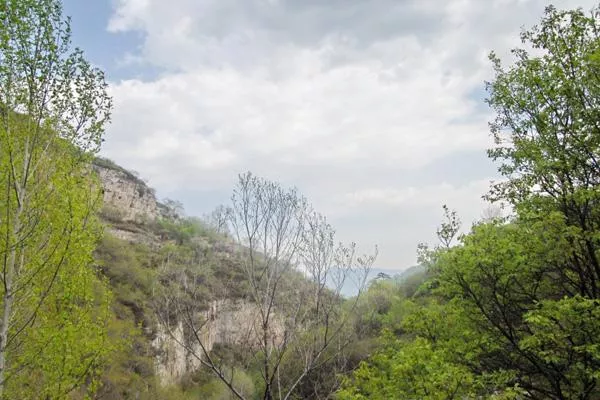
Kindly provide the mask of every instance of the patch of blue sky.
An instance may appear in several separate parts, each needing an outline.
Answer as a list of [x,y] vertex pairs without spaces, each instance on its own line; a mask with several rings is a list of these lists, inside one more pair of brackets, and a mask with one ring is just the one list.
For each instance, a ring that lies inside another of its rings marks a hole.
[[112,2],[108,0],[63,0],[64,14],[72,18],[71,23],[73,44],[82,49],[90,62],[104,70],[109,81],[116,82],[129,79],[152,80],[160,74],[160,69],[146,63],[131,60],[138,54],[144,39],[143,34],[136,32],[126,32],[112,33],[107,30],[108,22],[112,13]]

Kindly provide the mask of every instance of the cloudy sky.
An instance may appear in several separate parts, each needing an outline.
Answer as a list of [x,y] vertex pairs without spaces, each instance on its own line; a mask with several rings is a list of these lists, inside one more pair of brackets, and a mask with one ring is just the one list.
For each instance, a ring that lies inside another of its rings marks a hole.
[[[65,0],[65,12],[73,17],[74,43],[83,48],[91,61],[106,71],[115,103],[112,125],[108,129],[103,154],[146,178],[161,196],[181,200],[189,215],[201,215],[228,201],[238,173],[248,170],[288,186],[296,186],[336,226],[340,239],[357,241],[366,252],[377,243],[380,251],[377,267],[399,269],[414,265],[417,242],[433,242],[444,204],[457,210],[467,226],[480,216],[486,206],[481,199],[492,179],[497,179],[496,166],[486,158],[485,150],[491,143],[487,123],[492,116],[484,103],[484,82],[492,77],[487,55],[492,49],[510,61],[509,49],[519,44],[518,35],[521,28],[536,23],[548,1],[534,0]],[[595,0],[558,0],[553,3],[560,8],[593,7]]]

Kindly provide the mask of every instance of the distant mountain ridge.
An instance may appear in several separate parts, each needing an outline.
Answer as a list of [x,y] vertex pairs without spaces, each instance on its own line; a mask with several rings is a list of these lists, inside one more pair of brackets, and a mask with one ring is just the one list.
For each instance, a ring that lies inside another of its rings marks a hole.
[[[369,272],[367,279],[368,284],[378,280],[385,279],[392,280],[399,284],[404,282],[420,274],[424,274],[426,271],[426,267],[419,265],[415,265],[404,269],[394,269],[372,268]],[[355,296],[358,291],[357,285],[352,281],[345,282],[341,292],[344,296],[349,297]]]
[[422,265],[415,265],[413,266],[408,268],[404,270],[400,273],[394,276],[393,278],[401,282],[406,280],[416,275],[427,272],[426,271],[426,267]]

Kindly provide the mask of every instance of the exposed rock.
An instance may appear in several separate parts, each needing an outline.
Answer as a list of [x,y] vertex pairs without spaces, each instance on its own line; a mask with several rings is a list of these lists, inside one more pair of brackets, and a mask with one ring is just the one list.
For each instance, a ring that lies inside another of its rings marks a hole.
[[127,230],[122,228],[114,227],[108,227],[104,230],[116,238],[132,243],[139,243],[144,244],[152,248],[160,247],[161,244],[158,238],[148,232],[140,231],[135,231]]
[[169,385],[176,384],[187,372],[197,370],[200,366],[200,360],[199,358],[202,354],[202,350],[198,343],[191,341],[184,332],[184,326],[181,320],[175,327],[171,327],[170,333],[162,324],[158,324],[155,338],[152,343],[152,345],[156,351],[156,374],[159,378],[162,385]]
[[118,218],[122,221],[141,222],[147,220],[153,220],[157,218],[159,214],[157,203],[153,189],[149,188],[144,182],[131,173],[121,169],[107,167],[94,164],[94,168],[97,172],[102,182],[104,194],[104,205],[117,215],[113,217]]
[[[98,159],[93,166],[103,185],[104,207],[100,215],[108,222],[106,229],[110,234],[122,240],[135,243],[142,243],[152,247],[159,247],[165,242],[148,228],[148,223],[160,217],[173,220],[181,218],[179,210],[180,206],[177,202],[162,204],[158,203],[153,190],[134,174],[105,159]],[[224,299],[210,302],[204,312],[198,314],[198,324],[203,324],[200,335],[206,351],[211,351],[215,345],[222,344],[246,347],[254,347],[258,345],[260,327],[253,325],[261,320],[258,306],[248,301]],[[155,362],[156,374],[163,385],[177,384],[182,377],[197,370],[201,364],[200,358],[204,356],[204,351],[183,320],[172,323],[168,330],[162,323],[148,329],[147,334],[153,337],[152,343],[155,353]],[[212,247],[213,253],[222,259],[228,259],[244,250],[229,239],[211,243],[205,238],[193,238],[198,249]],[[274,346],[282,343],[284,330],[283,324],[279,324],[277,317],[273,316],[274,327],[269,339]]]
[[[218,300],[212,302],[207,310],[199,316],[197,323],[204,324],[200,332],[200,336],[207,351],[211,351],[216,344],[225,344],[245,347],[258,345],[258,338],[256,333],[260,331],[260,327],[253,326],[260,320],[258,307],[254,304],[247,301]],[[183,376],[196,370],[200,367],[199,357],[203,357],[203,351],[197,340],[184,330],[184,324],[180,321],[168,332],[164,326],[159,324],[153,345],[157,352],[156,367],[156,373],[163,385],[173,384],[179,381]],[[284,328],[282,324],[276,322],[270,335],[270,339],[274,345],[279,345],[283,339]]]

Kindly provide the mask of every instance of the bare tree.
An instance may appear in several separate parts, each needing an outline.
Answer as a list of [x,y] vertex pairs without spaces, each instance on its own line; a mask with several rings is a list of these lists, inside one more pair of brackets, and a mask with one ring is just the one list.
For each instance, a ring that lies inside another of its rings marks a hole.
[[[353,337],[350,327],[359,297],[366,286],[367,276],[377,254],[358,257],[355,244],[345,246],[335,242],[335,232],[323,216],[313,211],[306,199],[294,189],[286,190],[277,184],[246,173],[241,175],[233,195],[231,208],[227,215],[232,234],[237,242],[241,266],[247,286],[245,300],[250,306],[245,309],[251,322],[238,327],[241,331],[237,336],[240,360],[245,356],[247,361],[242,367],[258,369],[261,383],[260,394],[263,399],[289,399],[301,383],[314,370],[321,367],[346,349]],[[210,316],[201,312],[193,302],[174,299],[171,292],[170,302],[175,319],[185,325],[189,340],[179,340],[180,344],[202,364],[222,380],[236,398],[244,399],[248,396],[236,384],[235,368],[228,360],[211,351],[211,344],[206,334],[212,323]],[[357,286],[358,295],[350,299],[343,298],[342,289],[349,284]],[[163,326],[175,337],[173,330],[176,325],[162,317]]]
[[436,231],[436,233],[439,243],[432,248],[427,243],[419,243],[417,246],[417,260],[419,264],[425,266],[430,272],[437,269],[437,259],[439,254],[439,250],[448,250],[452,247],[456,240],[460,240],[460,236],[459,234],[462,224],[460,219],[456,210],[451,210],[447,205],[443,205],[444,219]]
[[229,229],[229,214],[232,213],[230,209],[222,205],[220,205],[209,214],[205,215],[204,220],[210,228],[214,229],[216,233],[226,236],[230,236],[231,233]]
[[453,241],[458,238],[458,234],[461,226],[461,222],[456,211],[454,210],[450,210],[447,205],[443,205],[444,215],[445,222],[444,220],[436,231],[437,236],[440,242],[442,247],[448,249],[452,246]]
[[482,211],[481,218],[481,222],[490,222],[502,220],[504,217],[504,208],[502,204],[494,203],[496,204],[490,204]]

